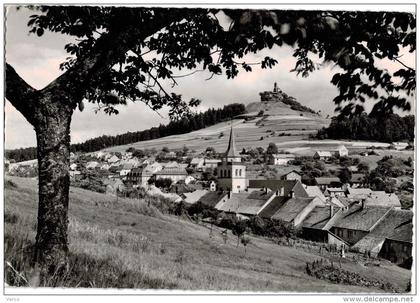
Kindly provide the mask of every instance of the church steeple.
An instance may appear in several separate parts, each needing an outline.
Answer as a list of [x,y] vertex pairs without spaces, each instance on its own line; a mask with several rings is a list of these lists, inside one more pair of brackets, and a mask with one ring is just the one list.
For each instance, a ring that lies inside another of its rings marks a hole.
[[231,127],[230,136],[229,140],[228,147],[225,154],[226,160],[230,162],[230,161],[239,162],[241,161],[241,158],[239,154],[236,150],[234,133],[232,124],[231,122]]

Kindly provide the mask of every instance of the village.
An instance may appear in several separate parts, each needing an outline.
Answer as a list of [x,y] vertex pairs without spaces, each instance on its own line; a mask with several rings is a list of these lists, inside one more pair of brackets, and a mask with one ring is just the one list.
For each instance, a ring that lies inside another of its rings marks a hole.
[[[283,222],[292,228],[300,230],[299,237],[306,240],[333,245],[341,252],[342,257],[349,251],[375,258],[383,258],[409,269],[412,261],[412,241],[413,213],[410,205],[404,205],[395,192],[371,189],[365,177],[370,168],[349,155],[349,150],[343,145],[337,145],[315,151],[312,156],[302,157],[289,152],[279,151],[275,143],[270,143],[266,150],[261,147],[258,154],[253,149],[238,151],[236,144],[235,129],[231,123],[226,152],[218,153],[210,146],[202,152],[196,152],[185,146],[180,150],[170,150],[165,147],[160,151],[155,149],[145,150],[129,148],[124,152],[100,151],[86,154],[71,153],[70,177],[72,185],[99,192],[117,197],[130,197],[130,193],[140,189],[150,196],[162,197],[175,205],[181,205],[186,209],[195,205],[216,211],[218,220],[229,214],[241,222],[255,217]],[[28,177],[36,175],[36,161],[28,161],[24,163],[7,163],[8,174]],[[261,102],[268,102],[282,95],[275,84],[273,92],[261,94]],[[368,148],[357,155],[364,158],[377,154],[373,148]],[[393,150],[403,150],[407,148],[407,143],[393,143]],[[402,175],[412,175],[412,163],[408,163]],[[338,167],[333,173],[325,167]],[[202,222],[211,222],[201,214]],[[392,160],[392,156],[379,161]]]

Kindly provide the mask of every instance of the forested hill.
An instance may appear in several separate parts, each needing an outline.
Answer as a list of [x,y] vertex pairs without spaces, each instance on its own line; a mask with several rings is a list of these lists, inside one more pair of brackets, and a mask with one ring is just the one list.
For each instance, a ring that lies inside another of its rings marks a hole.
[[[225,106],[219,109],[210,109],[204,112],[198,113],[188,118],[181,119],[176,121],[172,121],[166,125],[162,125],[141,131],[133,132],[129,132],[114,136],[109,136],[105,135],[87,140],[86,142],[71,145],[71,152],[94,152],[109,147],[156,139],[172,135],[188,133],[192,131],[202,129],[224,121],[230,120],[234,117],[245,113],[245,108],[244,104],[234,103]],[[25,148],[10,150],[6,150],[5,155],[7,159],[13,159],[17,162],[29,160],[36,158],[36,147]]]
[[390,143],[400,141],[408,141],[413,142],[415,134],[415,119],[414,115],[409,115],[402,117],[396,114],[392,114],[385,116],[376,117],[363,113],[362,114],[349,117],[333,117],[329,126],[320,130],[317,135],[317,139],[341,139],[364,140],[372,140]]

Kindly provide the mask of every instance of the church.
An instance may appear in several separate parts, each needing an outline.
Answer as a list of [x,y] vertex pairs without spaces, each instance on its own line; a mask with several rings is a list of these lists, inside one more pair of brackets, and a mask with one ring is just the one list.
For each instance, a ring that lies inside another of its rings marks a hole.
[[226,151],[222,159],[222,162],[219,163],[217,168],[218,190],[229,191],[233,193],[237,193],[245,191],[247,187],[246,169],[246,165],[242,161],[242,159],[236,149],[235,142],[233,127],[231,126],[230,136],[228,146]]

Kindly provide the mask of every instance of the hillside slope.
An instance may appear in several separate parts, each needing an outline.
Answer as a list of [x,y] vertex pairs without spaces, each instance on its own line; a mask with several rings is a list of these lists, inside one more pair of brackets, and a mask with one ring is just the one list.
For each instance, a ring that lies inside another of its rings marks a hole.
[[[305,140],[309,138],[309,134],[314,134],[321,128],[329,125],[329,121],[316,114],[294,110],[288,105],[281,102],[255,102],[247,105],[247,114],[243,115],[232,122],[235,129],[236,143],[238,149],[246,148],[265,147],[271,142],[280,143],[291,141]],[[105,149],[108,151],[124,151],[130,147],[141,149],[148,148],[155,148],[159,150],[165,146],[171,149],[181,149],[184,145],[191,149],[201,152],[208,147],[214,147],[216,151],[222,152],[226,149],[231,122],[223,122],[207,128],[185,134],[166,137],[153,140],[138,142],[133,144],[117,146]],[[257,116],[260,110],[264,110],[264,116]]]
[[[215,229],[211,237],[207,227],[162,214],[152,207],[148,207],[143,201],[120,199],[116,202],[115,197],[100,194],[77,188],[70,188],[70,249],[76,261],[80,263],[87,258],[96,264],[80,265],[82,273],[79,281],[74,281],[67,286],[155,288],[165,288],[211,290],[228,290],[286,292],[382,292],[381,289],[334,284],[308,276],[305,272],[305,263],[321,258],[316,250],[307,250],[277,245],[270,241],[252,236],[245,256],[243,247],[236,248],[236,239],[229,231],[226,245],[223,241],[219,230]],[[23,239],[34,241],[36,226],[37,199],[36,180],[19,178],[9,178],[13,183],[6,181],[5,198],[5,236],[9,244],[6,248],[5,259],[9,261],[14,258],[20,258],[20,254],[9,255],[10,248]],[[369,267],[346,260],[342,260],[342,268],[376,279],[385,279],[401,289],[405,289],[411,272],[387,263],[378,267]],[[130,283],[126,282],[131,274]],[[98,270],[96,263],[101,265]]]

